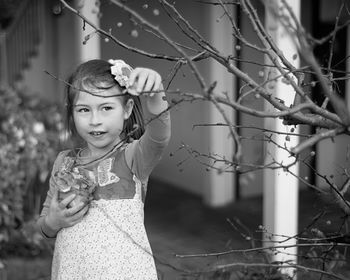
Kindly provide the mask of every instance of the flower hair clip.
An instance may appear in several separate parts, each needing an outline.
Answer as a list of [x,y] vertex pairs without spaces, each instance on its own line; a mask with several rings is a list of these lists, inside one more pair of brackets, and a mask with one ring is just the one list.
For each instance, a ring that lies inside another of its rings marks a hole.
[[118,83],[120,86],[128,88],[130,86],[129,83],[129,78],[132,71],[133,70],[131,66],[127,64],[122,60],[117,60],[109,59],[108,61],[112,66],[109,68],[111,69],[111,73],[114,77],[114,78]]

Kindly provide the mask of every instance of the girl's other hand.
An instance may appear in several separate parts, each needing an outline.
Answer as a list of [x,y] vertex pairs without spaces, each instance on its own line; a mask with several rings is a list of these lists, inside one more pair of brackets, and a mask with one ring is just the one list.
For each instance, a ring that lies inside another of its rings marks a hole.
[[152,97],[152,96],[161,89],[162,81],[161,77],[159,73],[151,69],[145,68],[135,68],[131,73],[129,79],[129,83],[130,85],[128,89],[128,92],[133,95],[139,95],[143,92],[148,93],[146,94]]
[[48,212],[47,216],[45,218],[45,223],[52,231],[57,232],[63,228],[72,226],[80,222],[87,212],[88,210],[88,204],[80,203],[68,208],[68,205],[73,201],[77,194],[70,195],[59,202],[58,197],[58,191],[56,191],[53,196],[51,202]]

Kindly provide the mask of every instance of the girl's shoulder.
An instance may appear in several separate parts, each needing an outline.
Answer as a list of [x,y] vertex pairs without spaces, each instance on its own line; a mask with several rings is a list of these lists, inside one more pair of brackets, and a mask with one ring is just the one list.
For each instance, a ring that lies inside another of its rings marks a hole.
[[66,149],[68,150],[64,150],[60,152],[59,152],[56,158],[56,161],[61,161],[65,159],[67,157],[73,158],[76,157],[77,154],[76,151],[75,151],[71,149]]
[[133,153],[139,142],[139,139],[136,139],[131,142],[125,143],[125,146],[124,144],[121,150],[120,148],[120,152],[124,152],[122,153],[127,154]]
[[68,150],[64,150],[60,152],[59,152],[54,163],[53,170],[57,170],[63,165],[64,165],[68,158],[73,158],[74,151],[70,149],[66,149]]

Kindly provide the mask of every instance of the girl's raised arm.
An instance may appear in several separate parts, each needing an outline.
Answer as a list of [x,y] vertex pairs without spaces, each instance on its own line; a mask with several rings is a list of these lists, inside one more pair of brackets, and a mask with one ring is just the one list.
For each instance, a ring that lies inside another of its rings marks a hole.
[[128,165],[136,176],[141,180],[145,180],[150,174],[152,170],[159,162],[166,146],[167,146],[170,139],[171,127],[169,111],[167,112],[168,104],[164,97],[165,97],[161,77],[156,71],[145,68],[135,68],[131,73],[129,80],[130,87],[129,88],[129,93],[137,95],[143,93],[146,97],[146,105],[148,110],[151,115],[151,120],[147,125],[145,133],[139,140],[135,141],[128,146],[125,153]]

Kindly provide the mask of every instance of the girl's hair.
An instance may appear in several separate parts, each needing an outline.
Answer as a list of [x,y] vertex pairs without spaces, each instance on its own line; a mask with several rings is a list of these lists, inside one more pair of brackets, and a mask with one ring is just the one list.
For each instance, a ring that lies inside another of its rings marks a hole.
[[[92,89],[102,90],[107,90],[114,87],[118,87],[121,92],[126,92],[126,88],[120,86],[111,73],[110,67],[112,66],[109,62],[98,59],[93,60],[81,64],[77,68],[68,78],[66,88],[66,105],[66,121],[68,132],[74,137],[78,136],[75,126],[73,116],[73,109],[74,103],[80,91],[87,92]],[[144,134],[144,121],[141,101],[139,97],[126,93],[119,96],[123,99],[124,106],[130,98],[135,102],[130,117],[124,122],[123,133],[126,142],[131,141],[131,138],[138,139]],[[94,92],[94,95],[104,96]]]

